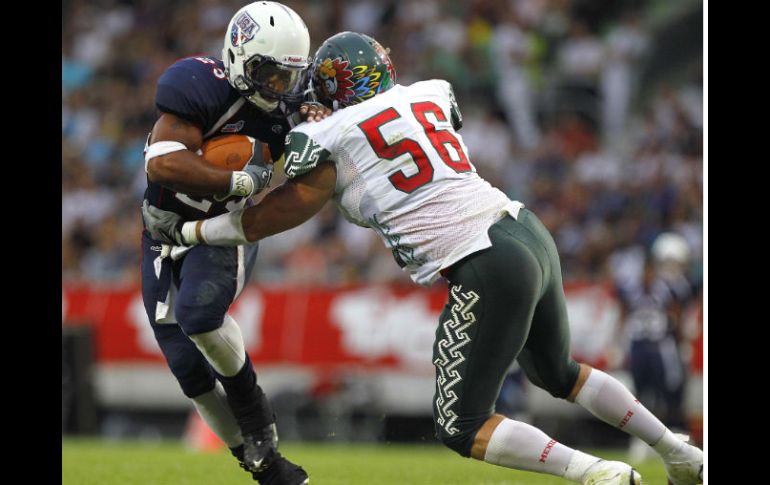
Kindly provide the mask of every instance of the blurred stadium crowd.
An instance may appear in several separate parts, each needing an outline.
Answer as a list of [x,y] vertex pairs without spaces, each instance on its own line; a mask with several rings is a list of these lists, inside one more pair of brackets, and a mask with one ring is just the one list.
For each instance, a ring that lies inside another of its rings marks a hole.
[[[605,281],[630,256],[640,258],[660,233],[671,230],[684,236],[690,247],[690,276],[697,284],[702,272],[703,175],[703,122],[702,55],[678,62],[679,70],[650,69],[665,53],[656,42],[656,30],[679,9],[697,6],[699,2],[536,0],[423,0],[416,2],[361,0],[286,0],[307,23],[312,40],[311,54],[324,38],[344,29],[368,33],[390,48],[401,85],[438,76],[453,82],[464,117],[462,135],[480,175],[535,211],[557,238],[566,280]],[[245,1],[64,0],[62,59],[62,266],[64,282],[136,283],[139,279],[141,218],[139,209],[145,186],[142,146],[156,118],[154,103],[155,81],[168,65],[182,57],[197,54],[219,57],[227,21]],[[315,285],[408,281],[374,233],[345,222],[331,206],[305,225],[262,242],[254,277],[258,282]]]

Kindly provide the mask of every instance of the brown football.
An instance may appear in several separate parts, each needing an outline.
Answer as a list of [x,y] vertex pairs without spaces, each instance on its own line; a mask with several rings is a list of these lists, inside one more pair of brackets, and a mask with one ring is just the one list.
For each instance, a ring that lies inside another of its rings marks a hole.
[[210,164],[228,170],[242,170],[252,158],[255,148],[261,149],[261,144],[251,137],[244,135],[233,134],[235,135],[224,135],[213,138],[206,141],[201,148],[203,158]]

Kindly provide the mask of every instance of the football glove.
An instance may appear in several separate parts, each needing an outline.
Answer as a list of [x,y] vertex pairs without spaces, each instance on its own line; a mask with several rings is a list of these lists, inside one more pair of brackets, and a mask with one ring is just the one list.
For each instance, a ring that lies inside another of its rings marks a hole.
[[149,204],[148,200],[144,200],[142,207],[142,214],[146,228],[153,239],[164,243],[178,246],[185,245],[181,230],[184,222],[178,214],[168,211],[163,210]]

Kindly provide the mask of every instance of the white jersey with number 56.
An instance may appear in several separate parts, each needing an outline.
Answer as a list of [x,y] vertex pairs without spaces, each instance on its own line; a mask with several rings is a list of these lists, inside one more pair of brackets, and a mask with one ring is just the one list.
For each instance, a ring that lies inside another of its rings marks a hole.
[[322,162],[330,161],[336,164],[337,177],[334,201],[348,220],[378,232],[400,266],[411,273],[412,280],[428,286],[439,277],[439,271],[469,254],[490,246],[487,229],[507,212],[515,216],[522,204],[511,200],[503,193],[478,176],[461,137],[456,131],[463,122],[449,82],[434,79],[405,86],[399,85],[362,103],[342,109],[320,122],[304,123],[294,128],[286,138],[285,171],[289,178],[300,176]]

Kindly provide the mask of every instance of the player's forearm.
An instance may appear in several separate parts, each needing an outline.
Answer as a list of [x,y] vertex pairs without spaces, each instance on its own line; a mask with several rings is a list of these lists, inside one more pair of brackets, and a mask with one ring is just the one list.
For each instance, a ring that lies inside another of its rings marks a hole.
[[285,183],[272,191],[257,205],[205,220],[187,222],[181,228],[185,244],[203,244],[223,246],[231,246],[250,243],[287,230],[302,224],[318,212],[329,199],[333,192],[334,168],[330,166],[321,168],[317,173],[304,178],[304,183],[297,183],[292,180]]
[[244,209],[240,209],[208,219],[185,222],[181,227],[182,244],[187,245],[203,244],[219,246],[236,246],[249,243],[255,241],[246,239],[241,220],[245,211]]
[[147,171],[150,181],[157,183],[175,191],[190,195],[221,195],[229,192],[232,172],[206,164],[201,157],[187,150],[181,150],[166,155],[155,157],[149,161]]
[[246,209],[241,220],[245,237],[250,241],[256,241],[275,234],[297,227],[309,219],[318,212],[325,202],[311,200],[290,180],[271,191],[258,205]]
[[314,215],[318,211],[311,208],[298,206],[299,201],[295,195],[291,193],[291,184],[284,184],[266,196],[258,205],[224,214],[210,219],[186,222],[183,226],[181,231],[186,244],[203,244],[219,246],[234,246],[251,243],[300,225]]

